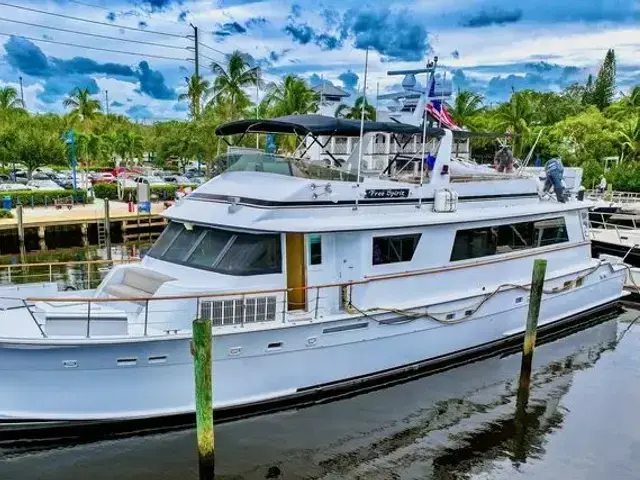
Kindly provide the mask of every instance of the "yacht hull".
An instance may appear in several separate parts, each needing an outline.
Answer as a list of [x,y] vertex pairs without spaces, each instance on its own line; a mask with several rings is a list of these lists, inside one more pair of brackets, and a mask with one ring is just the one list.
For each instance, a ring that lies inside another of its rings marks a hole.
[[[231,416],[299,405],[317,398],[330,397],[368,388],[401,378],[482,358],[518,341],[522,337],[528,305],[520,289],[503,291],[485,304],[476,317],[454,324],[446,324],[423,318],[393,324],[394,318],[363,316],[331,322],[311,322],[295,325],[282,324],[282,328],[244,332],[240,328],[229,334],[214,335],[214,408],[223,415]],[[0,340],[0,422],[16,426],[25,422],[118,422],[191,416],[194,410],[193,368],[188,336],[156,338],[150,337],[114,341],[92,342],[20,341]],[[539,324],[541,329],[552,329],[603,308],[619,300],[626,271],[601,267],[597,277],[581,286],[543,297]],[[282,343],[277,351],[269,351],[268,345]]]
[[601,254],[612,255],[620,258],[624,258],[624,262],[634,267],[640,267],[640,248],[622,244],[595,240],[591,240],[592,258],[598,258]]

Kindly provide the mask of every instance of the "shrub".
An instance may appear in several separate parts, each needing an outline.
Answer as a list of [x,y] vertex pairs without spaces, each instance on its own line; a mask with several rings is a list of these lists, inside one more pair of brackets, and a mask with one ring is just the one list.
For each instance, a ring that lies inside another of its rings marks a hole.
[[76,190],[75,193],[70,190],[61,191],[57,190],[39,190],[37,191],[22,191],[14,192],[10,191],[6,192],[0,192],[0,197],[12,196],[12,206],[14,207],[19,204],[26,206],[34,206],[53,205],[55,199],[74,196],[74,203],[87,204],[86,191],[82,190]]
[[5,210],[4,209],[0,210],[0,218],[10,218],[8,219],[14,218],[14,217],[13,213],[9,210]]
[[[93,185],[94,197],[103,199],[107,198],[111,200],[118,200],[117,191],[117,184],[100,183]],[[161,200],[165,199],[167,200],[174,199],[177,188],[175,185],[169,185],[165,186],[151,186],[151,195],[156,196]],[[132,201],[137,202],[137,188],[125,188],[123,200],[128,201],[130,192]]]

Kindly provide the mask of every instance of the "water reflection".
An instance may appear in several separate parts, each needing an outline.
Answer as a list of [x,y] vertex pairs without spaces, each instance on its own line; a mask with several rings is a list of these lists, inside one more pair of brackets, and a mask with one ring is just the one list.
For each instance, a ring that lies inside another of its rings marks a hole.
[[[526,429],[518,430],[514,419],[520,361],[519,355],[490,359],[401,385],[340,401],[309,408],[220,425],[216,429],[216,473],[223,479],[415,479],[491,478],[497,465],[508,461],[510,477],[519,473],[523,466],[546,457],[550,437],[564,428],[568,411],[563,403],[579,371],[592,372],[604,352],[615,350],[619,322],[626,322],[637,313],[629,311],[616,320],[606,322],[535,349],[531,396],[525,418]],[[107,479],[176,479],[197,478],[195,437],[192,430],[106,442],[30,454],[13,454],[0,468],[1,478],[38,478],[46,472],[46,479],[78,478]]]

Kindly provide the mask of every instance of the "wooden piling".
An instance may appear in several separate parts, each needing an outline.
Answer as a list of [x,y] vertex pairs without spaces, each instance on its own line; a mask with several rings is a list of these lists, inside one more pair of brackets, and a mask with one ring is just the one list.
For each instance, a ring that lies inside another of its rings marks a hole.
[[199,467],[199,480],[214,480],[214,435],[212,393],[212,324],[210,320],[194,319],[193,326],[192,354],[194,358],[197,440]]
[[529,398],[532,368],[532,360],[536,341],[538,321],[546,271],[547,260],[538,259],[534,261],[527,319],[523,345],[523,351],[517,396],[515,421],[516,433],[515,437],[516,443],[514,454],[516,458],[523,460],[526,456],[527,406]]
[[111,251],[111,243],[110,220],[110,210],[109,199],[105,197],[104,202],[104,217],[105,239],[105,246],[107,255],[107,259],[111,260],[112,256]]
[[23,206],[20,204],[16,206],[18,234],[19,245],[24,247],[25,235],[24,231],[23,210]]
[[546,270],[547,260],[537,259],[534,262],[530,295],[528,313],[524,338],[520,380],[520,389],[524,388],[528,391],[530,383],[532,360],[536,341],[537,327]]

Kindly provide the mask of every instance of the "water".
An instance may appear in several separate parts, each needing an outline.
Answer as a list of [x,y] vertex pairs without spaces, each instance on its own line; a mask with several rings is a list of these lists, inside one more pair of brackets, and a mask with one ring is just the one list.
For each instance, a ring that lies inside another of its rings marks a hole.
[[[220,479],[439,479],[600,479],[604,478],[637,479],[640,461],[634,454],[640,447],[640,431],[635,427],[640,400],[640,322],[633,323],[640,311],[630,310],[611,320],[535,349],[531,396],[524,430],[516,428],[515,401],[520,355],[489,359],[412,382],[333,403],[216,426],[216,474]],[[195,434],[192,429],[32,452],[0,451],[0,479],[92,479],[172,480],[197,478]]]

